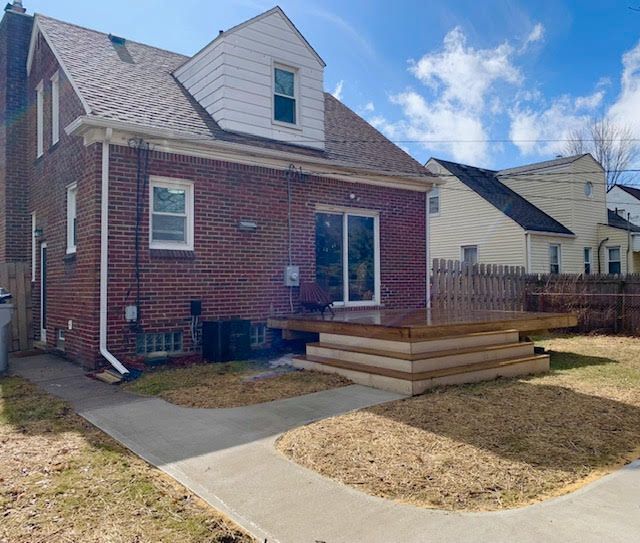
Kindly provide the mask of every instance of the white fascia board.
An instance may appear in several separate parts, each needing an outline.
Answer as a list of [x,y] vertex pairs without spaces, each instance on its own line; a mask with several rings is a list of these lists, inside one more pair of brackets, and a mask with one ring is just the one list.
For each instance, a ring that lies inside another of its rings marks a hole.
[[71,75],[60,55],[53,44],[52,40],[48,36],[46,32],[39,23],[39,15],[36,13],[32,31],[26,67],[28,76],[30,74],[38,35],[41,34],[46,41],[61,69],[70,83],[82,105],[87,115],[91,114],[91,108],[81,93],[75,81]]
[[206,138],[195,142],[193,135],[165,129],[152,128],[93,116],[84,116],[76,119],[65,128],[66,134],[84,137],[86,146],[103,140],[105,127],[113,130],[112,144],[127,145],[132,136],[144,137],[152,141],[155,150],[171,153],[187,155],[278,169],[288,169],[291,163],[308,169],[308,174],[336,178],[350,182],[399,188],[427,193],[434,185],[443,184],[439,178],[427,174],[408,176],[404,172],[383,171],[356,167],[346,163],[301,155],[295,153]]

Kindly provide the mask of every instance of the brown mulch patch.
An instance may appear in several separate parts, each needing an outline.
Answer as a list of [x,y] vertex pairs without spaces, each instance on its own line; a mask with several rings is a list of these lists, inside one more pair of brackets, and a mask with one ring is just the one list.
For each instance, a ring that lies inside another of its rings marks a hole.
[[73,412],[68,404],[51,396],[24,380],[12,377],[0,379],[0,543],[102,542],[121,543],[189,542],[247,543],[254,540],[221,514],[213,509],[186,489],[143,461]]
[[349,385],[351,381],[338,375],[305,370],[297,371],[270,368],[258,364],[233,362],[225,364],[203,364],[184,368],[163,370],[149,373],[125,386],[129,390],[140,394],[158,396],[172,403],[182,406],[200,408],[225,408],[245,406],[298,396]]
[[293,460],[324,475],[372,494],[421,506],[455,510],[495,510],[521,506],[569,491],[640,456],[640,340],[614,337],[581,337],[546,340],[541,342],[552,351],[552,373],[545,376],[438,389],[424,395],[373,407],[311,424],[288,432],[278,441],[278,449]]

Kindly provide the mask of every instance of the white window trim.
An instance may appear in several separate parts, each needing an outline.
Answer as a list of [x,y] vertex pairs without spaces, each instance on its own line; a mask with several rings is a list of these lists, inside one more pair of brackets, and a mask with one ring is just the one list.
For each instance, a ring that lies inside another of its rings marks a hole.
[[51,111],[51,125],[52,135],[51,146],[55,145],[59,140],[60,136],[59,109],[59,71],[56,71],[54,75],[51,78],[51,96],[52,100]]
[[[194,183],[188,180],[154,176],[150,178],[149,189],[149,247],[152,249],[175,250],[180,251],[194,251]],[[186,218],[186,242],[157,241],[153,241],[153,191],[154,187],[185,190]]]
[[32,276],[31,281],[34,282],[36,281],[37,267],[37,241],[36,237],[37,221],[36,213],[35,211],[31,213],[31,231],[32,253]]
[[[620,274],[624,273],[623,272],[622,265],[622,250],[621,246],[617,245],[611,246],[606,246],[606,264],[607,274],[610,274],[609,268],[610,262],[618,262],[620,265]],[[610,250],[614,250],[617,249],[620,255],[619,260],[613,260],[615,261],[610,260]]]
[[[275,60],[273,60],[271,70],[272,85],[271,108],[271,120],[272,124],[283,128],[287,128],[291,130],[302,130],[300,99],[300,68]],[[291,72],[294,74],[294,89],[295,111],[296,123],[288,123],[283,121],[279,121],[275,119],[275,71],[276,68]]]
[[36,144],[37,148],[36,153],[37,158],[41,157],[44,152],[44,85],[43,81],[41,81],[36,87],[36,135],[37,139]]
[[[66,254],[76,254],[76,244],[73,239],[73,218],[75,218],[77,224],[77,183],[72,183],[66,187],[67,213],[67,235]],[[73,205],[71,204],[73,199]]]
[[343,268],[343,298],[348,299],[348,266],[344,264],[348,262],[348,216],[353,215],[365,217],[370,217],[374,219],[374,296],[373,300],[359,301],[338,301],[333,303],[333,307],[370,307],[380,305],[381,295],[380,256],[380,235],[379,212],[377,211],[354,208],[324,205],[317,205],[315,209],[316,213],[322,213],[342,215],[343,219],[343,252],[342,256]]
[[548,250],[549,262],[549,273],[554,273],[552,272],[551,271],[551,264],[552,266],[551,257],[551,247],[558,247],[558,274],[562,274],[562,245],[559,243],[550,243],[549,246]]
[[[428,200],[429,212],[431,217],[439,217],[441,210],[441,193],[439,187],[434,187],[428,194]],[[431,199],[438,199],[438,212],[432,212],[430,207]]]
[[479,249],[477,244],[471,244],[467,243],[467,244],[460,245],[460,262],[464,264],[464,250],[468,248],[475,248],[476,252],[476,263],[480,262],[479,261]]
[[[583,273],[586,273],[585,268],[588,263],[590,271],[589,274],[593,274],[593,248],[591,247],[584,247],[583,250]],[[588,251],[589,253],[589,260],[584,259],[585,251],[589,250]]]

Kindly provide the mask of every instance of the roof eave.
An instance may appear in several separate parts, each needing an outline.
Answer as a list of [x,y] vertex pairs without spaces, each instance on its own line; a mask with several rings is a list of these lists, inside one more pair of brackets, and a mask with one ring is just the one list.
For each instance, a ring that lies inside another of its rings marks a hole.
[[532,230],[524,228],[525,234],[534,235],[550,236],[561,237],[572,238],[576,238],[576,234],[572,233],[564,233],[548,231],[544,231]]
[[425,192],[444,181],[426,171],[424,175],[408,172],[387,171],[358,167],[345,162],[306,156],[292,152],[259,147],[250,145],[211,139],[202,140],[195,142],[192,134],[177,132],[172,130],[152,127],[93,116],[80,116],[65,128],[66,134],[84,137],[87,145],[102,140],[107,129],[124,134],[125,142],[133,135],[154,140],[154,148],[170,152],[215,157],[223,153],[228,161],[241,161],[249,157],[266,162],[257,165],[266,167],[270,166],[288,168],[291,163],[307,167],[310,174],[331,177],[339,177],[350,181],[392,186]]

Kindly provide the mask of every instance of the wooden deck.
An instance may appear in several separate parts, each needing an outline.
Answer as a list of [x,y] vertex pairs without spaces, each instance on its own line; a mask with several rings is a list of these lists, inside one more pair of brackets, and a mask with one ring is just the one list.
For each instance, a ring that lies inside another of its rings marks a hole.
[[569,313],[543,313],[504,311],[470,311],[461,313],[421,310],[369,310],[336,312],[335,316],[325,313],[324,317],[319,314],[293,314],[280,317],[272,317],[267,321],[270,328],[294,331],[334,334],[400,341],[413,341],[423,339],[432,339],[504,330],[516,330],[527,333],[560,328],[569,328],[577,325],[577,317]]

